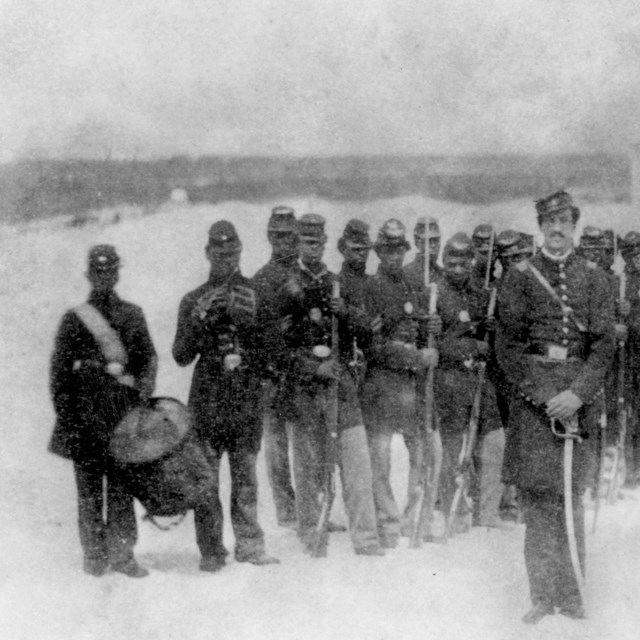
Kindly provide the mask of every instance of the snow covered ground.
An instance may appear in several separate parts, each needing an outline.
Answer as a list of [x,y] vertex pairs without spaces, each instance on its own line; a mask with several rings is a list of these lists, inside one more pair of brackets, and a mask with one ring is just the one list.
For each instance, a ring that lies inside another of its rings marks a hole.
[[[101,241],[115,244],[123,259],[119,294],[143,307],[161,360],[156,395],[171,395],[186,401],[191,371],[174,365],[170,352],[180,296],[207,278],[204,250],[208,226],[221,217],[234,221],[244,244],[242,271],[251,276],[269,257],[265,231],[270,206],[235,202],[214,206],[169,205],[153,215],[124,219],[116,225],[69,228],[51,221],[41,226],[0,228],[0,288],[2,421],[0,514],[4,517],[0,530],[0,638],[11,640],[227,639],[306,640],[516,639],[521,638],[636,640],[640,635],[640,492],[629,492],[614,506],[602,507],[597,533],[588,537],[588,620],[577,622],[558,616],[548,617],[532,629],[519,622],[529,605],[522,551],[524,526],[505,531],[475,529],[450,541],[448,545],[426,545],[420,550],[407,549],[407,541],[381,559],[354,556],[347,534],[332,534],[328,559],[314,560],[302,554],[293,532],[277,527],[262,456],[259,460],[260,512],[269,551],[281,559],[282,565],[260,568],[231,562],[221,573],[211,575],[199,572],[192,516],[170,532],[160,532],[147,522],[140,522],[137,557],[153,573],[144,581],[111,574],[97,580],[82,573],[75,512],[76,500],[70,464],[45,452],[54,418],[48,395],[48,362],[57,325],[63,312],[86,297],[85,263],[88,247]],[[326,215],[329,240],[326,259],[333,269],[340,264],[335,242],[350,216],[369,220],[373,233],[387,217],[400,217],[411,230],[418,214],[440,217],[444,238],[459,230],[470,230],[480,222],[494,220],[499,230],[511,226],[524,231],[536,231],[532,202],[522,201],[479,209],[414,197],[361,204],[289,201],[300,212],[315,211]],[[584,223],[605,223],[624,233],[636,225],[627,206],[591,205],[583,208]],[[401,440],[394,441],[394,485],[399,502],[404,500],[407,459]],[[333,520],[346,522],[340,499],[334,504]],[[225,535],[229,550],[234,545],[227,516]],[[222,471],[224,497],[229,491],[226,463]]]

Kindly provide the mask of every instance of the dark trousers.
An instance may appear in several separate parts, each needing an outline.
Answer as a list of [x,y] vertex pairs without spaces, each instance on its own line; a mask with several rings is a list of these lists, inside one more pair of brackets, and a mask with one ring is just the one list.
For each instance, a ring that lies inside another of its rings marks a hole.
[[[264,549],[264,535],[258,523],[257,508],[257,487],[256,464],[257,454],[241,449],[227,450],[231,477],[231,520],[235,537],[235,554],[240,555],[258,552]],[[221,557],[228,555],[223,543],[223,510],[219,495],[219,467],[224,450],[215,447],[204,441],[202,447],[208,462],[211,466],[217,483],[211,503],[194,508],[195,519],[196,539],[202,557],[216,556]]]
[[85,561],[116,565],[124,563],[133,558],[133,548],[137,539],[137,531],[133,498],[116,472],[106,472],[91,467],[74,464],[75,479],[78,493],[78,517],[80,541],[84,554]]
[[[318,390],[314,393],[305,393],[299,390],[297,394],[298,407],[302,409],[298,418],[292,425],[292,436],[298,534],[305,545],[311,542],[321,513],[321,504],[319,498],[325,487],[326,475],[337,463],[340,471],[343,499],[349,522],[349,528],[354,549],[365,549],[379,544],[376,526],[376,516],[372,486],[372,475],[366,431],[362,423],[338,429],[335,456],[329,456],[328,448],[330,443],[326,422],[328,409],[326,392]],[[346,403],[340,403],[339,422],[347,412]],[[358,410],[351,414],[360,417]],[[343,379],[342,384],[351,384]]]
[[[550,492],[522,490],[520,496],[526,525],[524,551],[526,567],[529,579],[531,600],[535,604],[562,607],[570,607],[581,603],[578,587],[571,561],[565,520],[563,496]],[[583,575],[585,566],[584,511],[580,494],[573,496],[573,516],[579,557]]]
[[292,484],[292,479],[289,455],[289,438],[286,420],[271,408],[266,408],[264,415],[264,433],[263,437],[266,467],[275,506],[277,520],[280,525],[289,522],[296,522],[295,494]]

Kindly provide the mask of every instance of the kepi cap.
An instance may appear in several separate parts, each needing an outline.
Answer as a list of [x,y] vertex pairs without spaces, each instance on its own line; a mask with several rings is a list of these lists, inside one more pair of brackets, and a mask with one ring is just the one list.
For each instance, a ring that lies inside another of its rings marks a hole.
[[535,202],[536,209],[538,216],[538,220],[568,210],[572,212],[574,223],[579,218],[580,212],[578,208],[574,205],[571,195],[563,190],[561,190],[544,198],[540,199]]
[[208,249],[223,253],[235,253],[241,250],[242,245],[233,224],[227,220],[224,220],[213,223],[209,230],[209,236]]
[[90,249],[88,256],[88,267],[91,272],[103,272],[114,271],[118,269],[120,265],[120,259],[114,246],[107,244],[102,244],[100,245],[96,245]]
[[410,246],[405,236],[406,230],[404,224],[398,219],[393,218],[386,221],[379,230],[375,245],[376,248],[381,247],[402,247],[408,250]]
[[322,242],[326,242],[327,238],[324,231],[325,225],[325,219],[321,215],[313,213],[308,213],[301,216],[297,223],[298,233],[301,239],[313,239]]
[[338,248],[341,249],[347,246],[354,248],[371,248],[372,244],[369,234],[369,225],[361,220],[355,219],[351,219],[346,225],[342,235],[338,241]]
[[462,257],[474,257],[474,246],[472,241],[466,233],[458,232],[451,237],[446,243],[443,252],[443,257],[445,258],[450,255]]
[[282,205],[278,205],[272,209],[267,228],[268,231],[291,232],[293,233],[297,232],[296,222],[294,209],[288,206]]

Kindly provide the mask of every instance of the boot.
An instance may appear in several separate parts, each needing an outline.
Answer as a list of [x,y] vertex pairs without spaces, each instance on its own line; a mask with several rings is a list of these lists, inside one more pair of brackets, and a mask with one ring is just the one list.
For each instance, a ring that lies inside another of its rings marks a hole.
[[84,572],[88,574],[96,577],[100,577],[104,575],[108,572],[109,566],[108,562],[104,559],[100,558],[85,558],[83,564],[83,568]]
[[356,555],[369,556],[385,556],[385,549],[378,545],[373,545],[369,546],[355,549]]
[[111,566],[115,572],[121,573],[129,577],[138,578],[145,577],[149,575],[149,571],[140,566],[134,558],[133,558],[125,562],[113,565]]
[[199,568],[201,571],[210,572],[216,572],[220,570],[225,566],[226,562],[224,556],[206,556],[201,558]]
[[235,558],[237,562],[247,562],[259,566],[274,564],[280,564],[280,560],[272,556],[268,556],[264,550],[250,552],[236,553]]
[[554,607],[548,604],[544,603],[535,603],[532,609],[525,614],[522,619],[523,623],[532,625],[537,624],[541,619],[547,615],[551,615],[555,613]]

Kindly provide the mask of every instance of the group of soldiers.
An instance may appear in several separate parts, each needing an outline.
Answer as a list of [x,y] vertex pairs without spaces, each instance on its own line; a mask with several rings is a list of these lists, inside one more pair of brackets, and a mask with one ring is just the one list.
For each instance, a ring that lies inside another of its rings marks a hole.
[[[256,461],[262,442],[278,523],[296,530],[304,551],[317,558],[326,555],[329,533],[345,529],[330,520],[334,468],[338,467],[352,545],[357,555],[381,556],[409,535],[431,536],[429,506],[424,509],[425,476],[435,472],[436,496],[431,508],[444,515],[446,532],[461,532],[473,525],[504,528],[522,512],[526,524],[525,557],[534,607],[523,620],[532,624],[556,610],[573,618],[585,617],[579,575],[584,568],[584,531],[581,495],[587,487],[598,493],[598,443],[618,443],[619,411],[635,416],[640,339],[640,233],[632,232],[619,242],[612,233],[588,226],[574,248],[574,234],[580,213],[567,192],[558,192],[535,203],[544,245],[538,249],[532,236],[510,229],[497,233],[491,225],[478,225],[470,235],[458,231],[442,245],[438,220],[420,217],[413,231],[414,261],[404,264],[411,246],[403,221],[391,217],[373,235],[364,220],[348,221],[336,245],[344,259],[339,273],[330,272],[323,260],[327,239],[324,217],[310,212],[298,218],[289,206],[274,207],[266,226],[272,257],[250,280],[240,273],[241,241],[232,222],[219,220],[210,227],[206,254],[211,269],[208,280],[181,300],[172,354],[180,367],[196,362],[188,403],[199,442],[217,478],[220,459],[227,452],[231,476],[231,513],[237,561],[261,565],[279,562],[266,552],[258,519]],[[107,450],[108,433],[129,407],[153,394],[157,357],[140,309],[119,299],[114,290],[120,260],[113,246],[99,244],[89,255],[90,304],[107,322],[106,329],[73,310],[63,317],[52,360],[51,389],[58,418],[50,449],[73,460],[79,498],[80,535],[87,573],[100,576],[110,568],[135,577],[148,573],[132,557],[136,529],[132,501]],[[222,506],[217,493],[195,509],[196,537],[203,571],[219,571],[225,564]],[[563,444],[577,442],[571,463],[574,524],[580,562],[571,564],[562,512]],[[392,437],[400,432],[410,460],[405,504],[400,508],[391,483]],[[636,420],[632,418],[628,435],[627,483],[639,482],[640,462]],[[125,356],[118,359],[105,346],[107,329],[119,334]],[[625,289],[611,269],[618,250],[624,261]],[[105,396],[120,393],[120,412],[102,410]],[[380,261],[375,275],[366,274],[367,262],[372,249]],[[461,477],[471,478],[460,500]],[[624,390],[620,386],[619,368],[626,367]],[[106,506],[102,483],[107,478]]]

